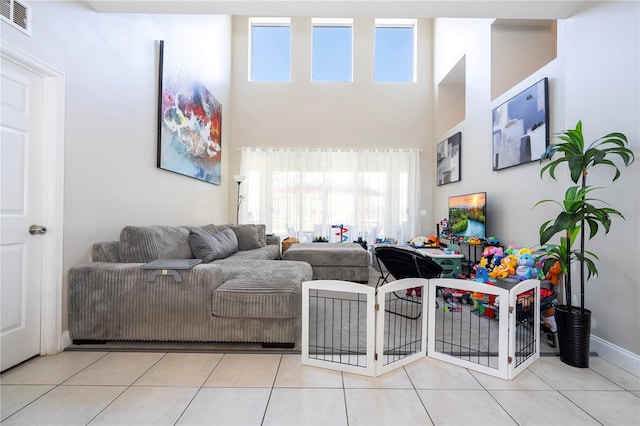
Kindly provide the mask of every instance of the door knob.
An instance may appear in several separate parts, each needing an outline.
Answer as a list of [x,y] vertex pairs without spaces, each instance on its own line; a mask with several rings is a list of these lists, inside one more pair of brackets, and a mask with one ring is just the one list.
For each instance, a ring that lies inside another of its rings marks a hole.
[[46,233],[47,232],[47,228],[45,226],[37,225],[31,225],[29,228],[29,233],[32,235],[41,235]]

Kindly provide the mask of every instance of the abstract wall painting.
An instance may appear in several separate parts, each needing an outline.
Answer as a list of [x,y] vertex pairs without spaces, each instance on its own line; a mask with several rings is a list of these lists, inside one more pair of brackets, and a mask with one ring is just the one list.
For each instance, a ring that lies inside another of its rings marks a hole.
[[221,184],[221,146],[222,106],[213,95],[203,84],[192,77],[187,64],[170,49],[165,49],[164,41],[160,41],[158,133],[157,167],[163,169],[217,185]]
[[493,110],[492,124],[493,128],[493,171],[539,160],[549,143],[548,79],[544,78]]
[[446,184],[460,181],[461,177],[461,172],[460,168],[461,160],[460,152],[461,146],[461,132],[458,132],[444,141],[439,143],[437,146],[437,185],[440,186]]

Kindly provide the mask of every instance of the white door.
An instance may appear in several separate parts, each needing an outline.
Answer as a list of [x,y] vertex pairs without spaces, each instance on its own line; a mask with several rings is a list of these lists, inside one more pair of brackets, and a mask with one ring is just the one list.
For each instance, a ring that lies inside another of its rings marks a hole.
[[1,227],[0,326],[0,370],[4,370],[40,353],[41,329],[42,239],[48,236],[35,230],[35,236],[28,231],[32,225],[47,226],[43,222],[43,139],[40,133],[43,114],[43,79],[28,70],[8,62],[3,62],[1,73],[0,150],[1,183],[0,200]]

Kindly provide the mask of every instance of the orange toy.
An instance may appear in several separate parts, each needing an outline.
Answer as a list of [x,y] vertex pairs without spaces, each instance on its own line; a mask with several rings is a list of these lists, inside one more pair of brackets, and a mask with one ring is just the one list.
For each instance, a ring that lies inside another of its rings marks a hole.
[[508,264],[509,263],[501,263],[501,264],[495,267],[488,275],[492,278],[506,278],[510,275],[513,275],[514,271]]
[[556,261],[549,270],[544,278],[550,280],[551,284],[555,286],[556,285],[558,285],[559,277],[560,272],[561,274],[561,270],[560,265],[558,261]]

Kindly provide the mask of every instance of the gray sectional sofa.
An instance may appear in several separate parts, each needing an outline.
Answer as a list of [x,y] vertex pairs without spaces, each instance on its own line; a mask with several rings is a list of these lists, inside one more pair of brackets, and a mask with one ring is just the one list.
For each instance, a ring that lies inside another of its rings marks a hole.
[[[202,227],[142,226],[127,226],[122,229],[119,240],[93,244],[91,263],[74,266],[69,273],[69,332],[74,343],[105,341],[239,342],[250,342],[287,346],[293,344],[298,336],[301,311],[301,282],[312,279],[312,267],[304,262],[280,260],[280,238],[265,234],[265,225],[207,225]],[[149,282],[149,270],[142,269],[143,264],[159,259],[188,259],[196,257],[205,261],[191,269],[178,271],[183,282],[179,282],[171,275],[161,275]]]

